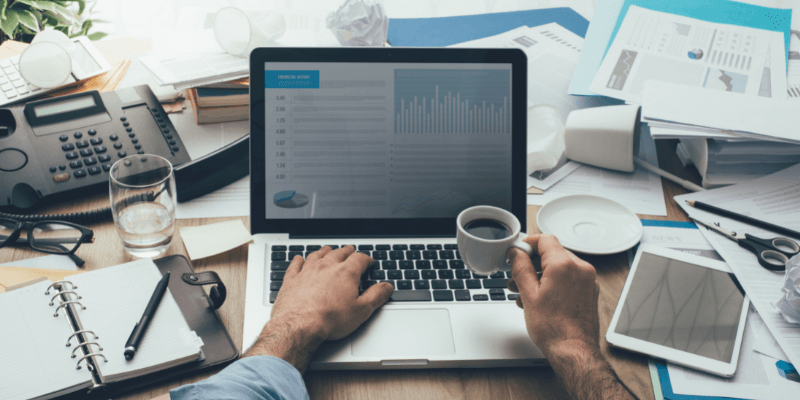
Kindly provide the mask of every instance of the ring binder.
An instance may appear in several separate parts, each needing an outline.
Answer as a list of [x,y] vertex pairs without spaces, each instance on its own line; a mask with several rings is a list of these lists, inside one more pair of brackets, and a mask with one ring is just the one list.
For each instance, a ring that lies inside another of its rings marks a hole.
[[[90,333],[94,336],[94,340],[98,340],[100,338],[93,331],[89,330],[78,330],[73,333],[68,339],[67,344],[66,342],[66,347],[70,347],[72,338],[77,336],[77,335],[86,333]],[[79,340],[77,344],[80,344]]]
[[58,297],[66,294],[71,293],[76,295],[78,300],[82,299],[82,297],[72,290],[68,291],[62,291],[58,293],[52,297],[50,302],[49,305],[52,306],[54,305],[54,300]]
[[76,365],[76,370],[80,370],[81,366],[80,365],[81,361],[87,360],[87,365],[88,363],[89,359],[93,359],[93,357],[98,357],[98,356],[103,358],[104,362],[108,362],[107,358],[102,354],[100,353],[91,353],[84,356],[79,360],[78,361]]
[[82,309],[84,310],[87,308],[78,301],[73,301],[69,300],[71,301],[62,302],[57,308],[54,314],[54,317],[58,317],[58,311],[63,307],[65,307],[70,304],[77,304],[81,305]]
[[103,351],[103,349],[98,342],[87,342],[85,343],[81,343],[80,345],[73,349],[72,353],[71,358],[76,358],[75,352],[79,349],[84,346],[97,345],[98,349],[98,351]]
[[53,283],[49,286],[45,293],[45,295],[49,295],[50,293],[50,289],[54,287],[55,286],[57,290],[60,289],[62,283],[68,283],[73,286],[72,287],[73,290],[79,288],[72,283],[72,282],[65,280],[61,280]]

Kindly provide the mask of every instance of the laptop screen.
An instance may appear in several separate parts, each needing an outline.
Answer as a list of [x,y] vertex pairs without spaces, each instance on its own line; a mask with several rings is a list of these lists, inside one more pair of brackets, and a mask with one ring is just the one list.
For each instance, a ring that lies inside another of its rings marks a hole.
[[501,63],[431,63],[265,62],[264,67],[264,102],[266,219],[361,219],[453,218],[466,208],[476,205],[491,205],[511,210],[512,149],[511,104],[512,65]]

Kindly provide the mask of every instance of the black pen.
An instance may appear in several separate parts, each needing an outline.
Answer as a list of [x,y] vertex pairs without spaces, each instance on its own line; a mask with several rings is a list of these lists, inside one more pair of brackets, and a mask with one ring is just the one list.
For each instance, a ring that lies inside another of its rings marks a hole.
[[140,320],[135,326],[125,346],[124,355],[125,359],[129,361],[133,358],[161,301],[167,289],[170,275],[168,271],[159,282],[156,287],[154,292],[149,301]]
[[775,232],[779,234],[786,235],[800,240],[800,232],[795,231],[788,228],[783,227],[763,221],[744,215],[733,212],[705,203],[698,201],[686,200],[686,203],[693,207],[726,217],[752,225],[757,227]]

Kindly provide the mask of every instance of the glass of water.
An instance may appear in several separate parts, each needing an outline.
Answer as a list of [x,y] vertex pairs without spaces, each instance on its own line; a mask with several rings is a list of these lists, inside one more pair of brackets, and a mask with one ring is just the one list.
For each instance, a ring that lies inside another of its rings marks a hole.
[[162,157],[147,154],[130,156],[117,161],[112,167],[110,173],[110,197],[113,217],[124,248],[133,256],[144,258],[156,257],[164,253],[170,245],[174,231],[176,196],[173,168],[170,162]]

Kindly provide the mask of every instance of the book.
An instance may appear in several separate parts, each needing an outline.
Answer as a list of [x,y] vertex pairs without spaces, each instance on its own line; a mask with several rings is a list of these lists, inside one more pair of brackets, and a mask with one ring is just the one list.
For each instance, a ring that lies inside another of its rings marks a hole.
[[249,104],[249,87],[233,89],[229,88],[204,88],[200,87],[195,89],[198,106],[202,108],[232,106],[240,106]]
[[249,88],[249,77],[240,79],[222,82],[212,83],[198,86],[198,88],[223,89],[237,89],[245,87]]
[[197,89],[190,89],[186,91],[194,113],[195,119],[197,124],[205,124],[234,121],[245,120],[249,119],[249,104],[237,106],[209,107],[199,107],[197,101]]
[[7,399],[45,399],[133,378],[191,362],[202,358],[202,342],[189,327],[177,303],[169,290],[164,296],[135,357],[130,361],[126,361],[123,354],[127,340],[148,302],[156,285],[163,275],[149,258],[129,263],[71,276],[55,283],[48,280],[40,281],[0,294],[0,316],[3,328],[0,332],[0,342],[13,345],[0,347],[0,374],[3,382],[0,386],[0,397]]

